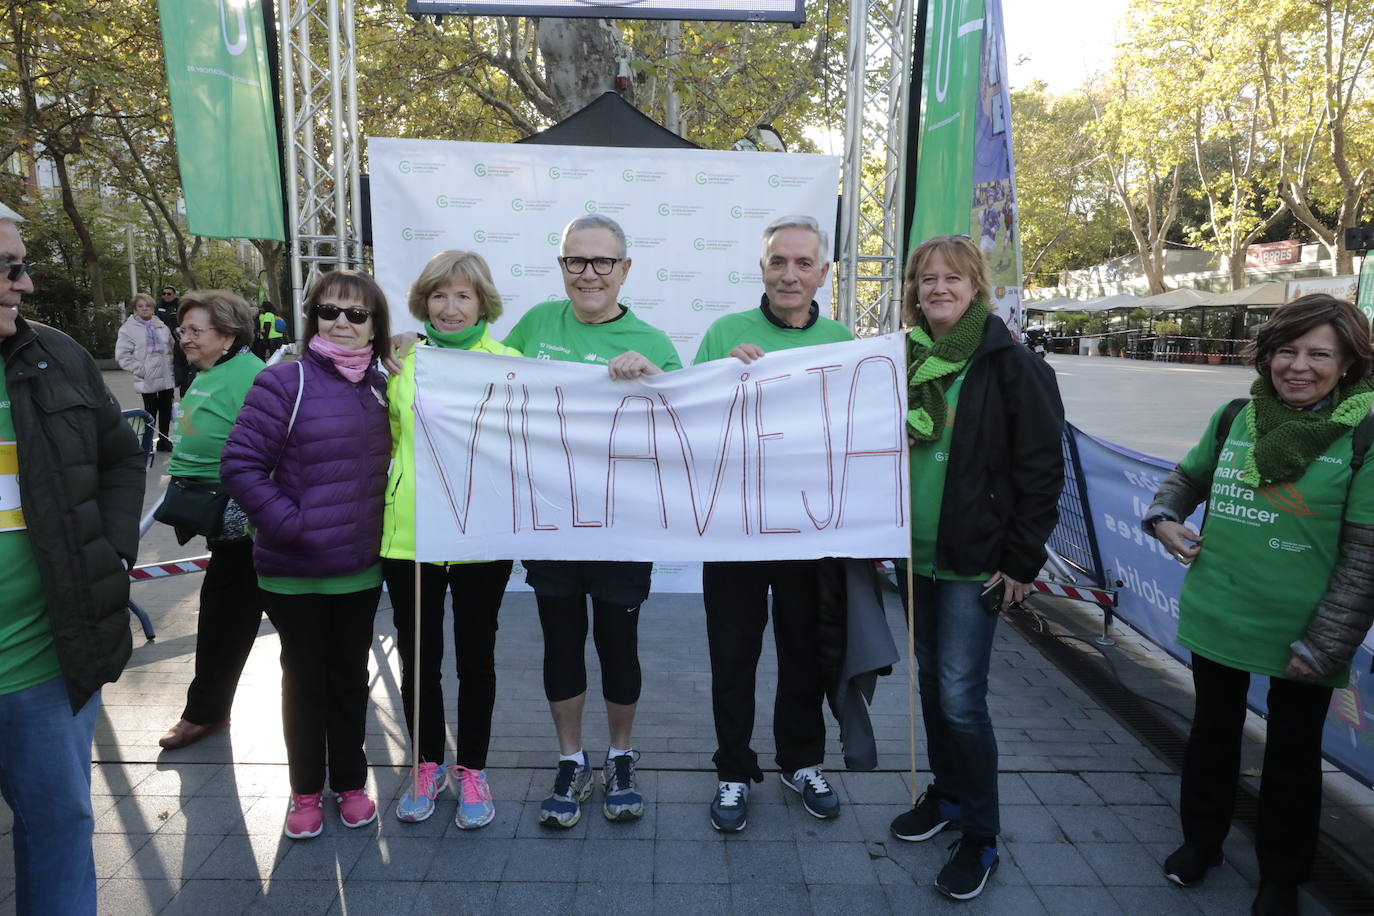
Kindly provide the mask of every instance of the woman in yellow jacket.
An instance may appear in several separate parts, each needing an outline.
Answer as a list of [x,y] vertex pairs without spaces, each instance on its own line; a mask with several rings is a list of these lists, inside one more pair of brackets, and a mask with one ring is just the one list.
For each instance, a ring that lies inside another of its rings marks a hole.
[[[460,799],[454,823],[463,830],[483,827],[495,817],[485,770],[496,684],[494,649],[500,606],[513,561],[421,564],[419,604],[420,649],[418,697],[415,691],[415,541],[414,438],[415,352],[413,348],[387,386],[394,453],[386,497],[382,549],[384,575],[392,604],[402,671],[401,682],[407,728],[419,751],[418,772],[412,774],[395,812],[401,822],[422,822],[433,814],[437,796],[450,784]],[[476,253],[450,250],[435,255],[414,282],[407,297],[409,310],[425,327],[415,344],[517,356],[521,353],[493,340],[487,326],[501,315],[502,303],[485,260]],[[446,744],[445,706],[441,684],[445,593],[453,593],[453,631],[459,684],[456,763],[444,767]],[[419,734],[414,733],[415,703],[419,702]]]

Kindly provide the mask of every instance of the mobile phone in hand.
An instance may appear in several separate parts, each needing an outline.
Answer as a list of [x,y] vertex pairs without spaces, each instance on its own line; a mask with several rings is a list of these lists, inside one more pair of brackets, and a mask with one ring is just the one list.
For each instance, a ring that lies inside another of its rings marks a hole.
[[983,609],[990,614],[995,614],[1000,610],[1005,594],[1005,581],[1000,579],[987,587],[980,593],[979,602]]

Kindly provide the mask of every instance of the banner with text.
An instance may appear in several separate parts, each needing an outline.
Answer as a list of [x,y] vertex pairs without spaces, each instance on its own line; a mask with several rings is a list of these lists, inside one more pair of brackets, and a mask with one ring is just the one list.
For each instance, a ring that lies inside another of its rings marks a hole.
[[[1190,662],[1190,653],[1177,643],[1178,600],[1186,568],[1167,553],[1159,542],[1141,532],[1140,524],[1158,486],[1175,465],[1101,440],[1068,426],[1080,462],[1096,539],[1107,583],[1119,582],[1117,614],[1135,629],[1178,659]],[[1374,675],[1369,674],[1374,656],[1374,634],[1369,634],[1353,663],[1349,686],[1334,692],[1325,728],[1322,750],[1331,761],[1367,784],[1374,784]],[[1248,700],[1253,709],[1264,712],[1268,678],[1253,677]],[[1201,508],[1187,522],[1195,530],[1200,530],[1203,515]]]
[[748,365],[731,358],[631,381],[612,381],[604,367],[431,348],[416,351],[416,557],[423,561],[526,559],[670,561],[757,560],[905,556],[909,550],[903,340],[898,334],[865,340],[778,351]]
[[[393,304],[404,303],[409,286],[432,255],[444,249],[475,250],[489,262],[506,311],[492,332],[499,338],[529,309],[545,300],[566,298],[557,259],[562,228],[576,216],[599,212],[617,221],[627,234],[632,267],[620,297],[641,318],[670,335],[685,365],[692,361],[704,330],[720,315],[757,307],[763,290],[759,265],[762,229],[775,217],[792,214],[811,215],[831,235],[836,215],[839,158],[830,156],[684,149],[609,148],[369,138],[376,277]],[[816,293],[823,314],[830,314],[829,285]],[[419,327],[402,309],[394,309],[403,327]]]

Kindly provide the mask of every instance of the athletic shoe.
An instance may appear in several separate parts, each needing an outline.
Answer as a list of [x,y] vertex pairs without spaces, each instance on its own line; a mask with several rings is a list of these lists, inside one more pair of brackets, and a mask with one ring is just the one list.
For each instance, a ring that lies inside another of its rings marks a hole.
[[936,888],[950,898],[957,900],[967,900],[975,898],[983,891],[988,879],[997,868],[999,860],[995,837],[981,836],[966,833],[951,846],[953,852],[937,877]]
[[721,781],[710,806],[710,818],[713,828],[719,832],[730,833],[742,831],[747,824],[748,784],[744,782]]
[[805,809],[814,817],[824,819],[837,817],[841,806],[838,799],[818,765],[797,770],[793,774],[779,773],[782,783],[800,795]]
[[580,820],[580,803],[587,800],[592,794],[592,774],[585,762],[585,752],[582,762],[560,759],[552,794],[541,802],[539,813],[539,824],[552,827],[571,828]]
[[427,820],[435,811],[435,800],[445,787],[447,780],[447,771],[435,763],[421,762],[416,770],[412,772],[406,783],[407,789],[398,802],[396,809],[396,816],[400,821],[408,823],[417,823]]
[[1197,845],[1185,843],[1166,858],[1164,865],[1164,873],[1168,879],[1179,886],[1186,887],[1202,882],[1208,869],[1222,865],[1225,859],[1220,848],[1209,850]]
[[305,839],[319,836],[323,829],[322,792],[315,793],[292,794],[284,829],[284,834],[291,839]]
[[336,797],[339,809],[340,818],[345,827],[356,829],[371,823],[376,819],[376,807],[364,788],[337,793]]
[[455,792],[460,796],[454,822],[460,829],[477,829],[490,823],[495,817],[494,804],[485,771],[467,768],[460,765],[453,765],[450,770],[450,781],[455,787]]
[[608,821],[629,821],[641,818],[644,812],[644,798],[637,790],[635,775],[635,764],[640,757],[640,752],[631,749],[631,752],[607,759],[603,767],[602,782],[604,795],[603,814]]
[[924,841],[936,835],[958,819],[959,815],[959,804],[944,797],[932,786],[917,801],[915,806],[892,821],[890,828],[892,834],[898,839],[911,842]]

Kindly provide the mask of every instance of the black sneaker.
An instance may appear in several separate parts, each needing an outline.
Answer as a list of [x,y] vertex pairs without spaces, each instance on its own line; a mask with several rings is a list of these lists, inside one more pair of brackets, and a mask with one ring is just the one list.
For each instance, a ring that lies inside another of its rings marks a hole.
[[808,813],[817,818],[828,819],[838,817],[840,810],[840,801],[818,765],[797,770],[793,774],[780,773],[780,778],[783,784],[799,794]]
[[608,821],[629,821],[639,819],[644,814],[644,798],[638,791],[635,773],[635,764],[641,756],[638,751],[632,749],[630,753],[608,758],[603,768],[604,816]]
[[950,847],[953,851],[945,866],[941,869],[935,885],[940,892],[955,900],[967,900],[975,898],[983,891],[988,879],[997,868],[999,860],[995,837],[979,836],[966,833]]
[[1208,869],[1222,865],[1225,860],[1220,849],[1208,850],[1196,845],[1185,843],[1168,856],[1164,864],[1164,873],[1169,880],[1182,887],[1188,887],[1202,882]]
[[933,786],[920,796],[913,808],[894,819],[890,827],[892,834],[898,839],[911,842],[924,841],[941,832],[959,817],[959,805],[937,793]]
[[1261,880],[1257,895],[1252,903],[1251,916],[1299,916],[1298,898],[1298,890],[1296,884],[1286,883],[1266,882]]
[[746,782],[721,781],[710,807],[710,818],[713,828],[719,832],[730,833],[742,831],[747,824],[747,809],[749,788]]

